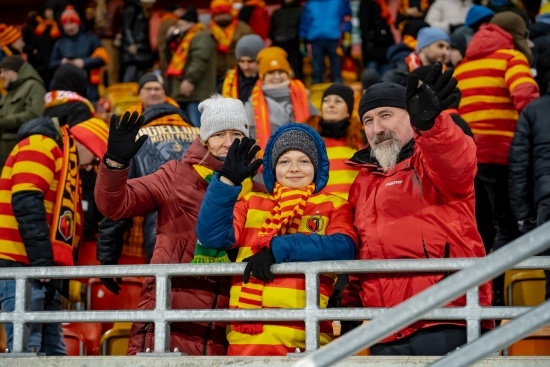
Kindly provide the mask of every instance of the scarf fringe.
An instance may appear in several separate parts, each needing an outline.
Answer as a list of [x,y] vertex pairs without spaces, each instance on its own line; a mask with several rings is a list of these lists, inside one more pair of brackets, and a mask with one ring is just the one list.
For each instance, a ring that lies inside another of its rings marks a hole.
[[190,263],[195,263],[199,264],[206,263],[230,263],[230,261],[227,255],[227,253],[226,253],[221,256],[222,257],[214,258],[209,256],[199,255],[195,255],[193,259],[192,259]]
[[258,323],[239,323],[235,324],[232,324],[232,328],[236,331],[244,334],[255,335],[261,334],[263,331],[263,325]]

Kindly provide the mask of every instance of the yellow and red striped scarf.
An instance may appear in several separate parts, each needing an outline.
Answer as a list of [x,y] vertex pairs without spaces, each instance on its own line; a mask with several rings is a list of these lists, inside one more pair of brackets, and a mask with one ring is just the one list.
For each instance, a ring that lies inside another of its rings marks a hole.
[[[90,57],[93,58],[100,58],[104,63],[104,65],[108,65],[109,60],[109,56],[106,48],[102,47],[97,47],[93,52]],[[95,85],[99,85],[101,82],[101,66],[96,68],[90,69],[89,74],[89,80],[90,84]]]
[[393,24],[393,18],[391,14],[388,9],[388,6],[386,0],[375,0],[376,4],[377,3],[380,8],[380,14],[381,18],[385,19],[387,24],[389,25]]
[[179,76],[183,75],[183,71],[191,42],[197,33],[204,29],[204,25],[201,23],[197,23],[190,29],[189,29],[183,38],[171,59],[171,60],[166,73],[167,76]]
[[47,93],[44,98],[45,100],[45,108],[53,107],[59,105],[70,102],[76,101],[81,102],[87,105],[93,115],[95,111],[90,101],[75,92],[70,91],[58,90],[54,90]]
[[66,125],[61,127],[63,143],[63,157],[57,192],[53,209],[52,225],[50,228],[50,235],[53,251],[55,265],[74,266],[73,252],[79,243],[82,231],[82,207],[80,198],[79,175],[79,170],[76,144],[74,139],[69,132],[69,127]]
[[[262,149],[259,155],[263,155],[263,151],[269,138],[271,135],[271,126],[268,107],[262,88],[262,82],[258,79],[251,93],[251,99],[254,116],[254,120],[256,129],[256,142]],[[307,90],[301,81],[297,80],[291,80],[289,85],[291,101],[293,109],[294,121],[300,123],[304,122],[309,116],[309,100]]]
[[225,29],[221,27],[211,19],[210,24],[210,29],[212,34],[216,40],[218,44],[217,46],[217,50],[224,54],[228,53],[231,44],[237,27],[238,22],[238,18],[234,18],[233,20]]
[[49,33],[50,37],[53,39],[57,38],[61,36],[61,32],[56,21],[55,20],[47,19],[44,20],[42,17],[38,16],[37,15],[35,19],[38,23],[34,30],[34,34],[40,36],[42,36],[46,30],[49,25],[51,27]]
[[[272,196],[269,198],[274,201],[275,205],[259,231],[257,238],[251,246],[251,250],[254,254],[260,251],[265,247],[269,247],[272,238],[278,235],[293,234],[297,232],[300,224],[305,207],[309,198],[315,189],[315,183],[310,184],[303,189],[294,189],[283,186],[276,181]],[[246,309],[253,309],[262,308],[262,303],[263,291],[265,284],[261,281],[251,278],[247,284],[242,284],[237,308]],[[262,324],[254,323],[237,323],[232,325],[233,329],[239,332],[254,335],[264,332]]]
[[238,84],[238,67],[236,67],[231,70],[227,72],[222,86],[222,96],[229,98],[239,99]]

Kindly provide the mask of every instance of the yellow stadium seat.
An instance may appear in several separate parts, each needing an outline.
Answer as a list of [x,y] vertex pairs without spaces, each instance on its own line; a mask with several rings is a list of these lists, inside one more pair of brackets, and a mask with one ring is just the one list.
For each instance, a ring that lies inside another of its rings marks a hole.
[[7,338],[4,326],[4,324],[0,324],[0,353],[3,353],[7,346]]
[[309,98],[313,106],[319,110],[320,110],[322,102],[323,95],[324,91],[333,83],[317,83],[319,84],[314,84],[309,87]]
[[[508,347],[508,356],[550,356],[550,325],[538,330],[528,337],[513,344]],[[501,326],[510,321],[511,320],[502,320]]]
[[128,346],[131,324],[130,322],[121,322],[114,324],[112,329],[106,331],[102,336],[100,341],[101,349],[101,355],[126,355]]
[[124,83],[118,83],[111,85],[106,88],[105,87],[104,95],[107,96],[112,93],[125,93],[133,95],[137,95],[139,87],[138,83],[134,82],[128,82]]
[[545,292],[545,275],[543,270],[528,270],[515,273],[509,277],[509,281],[505,287],[505,293],[506,305],[511,306],[536,306],[544,302]]

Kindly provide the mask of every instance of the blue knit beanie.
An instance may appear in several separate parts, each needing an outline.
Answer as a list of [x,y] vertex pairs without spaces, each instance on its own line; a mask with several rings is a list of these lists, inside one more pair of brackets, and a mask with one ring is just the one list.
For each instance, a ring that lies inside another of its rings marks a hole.
[[416,52],[418,52],[424,48],[429,46],[434,43],[440,41],[444,41],[450,44],[450,38],[448,34],[442,30],[438,28],[432,27],[427,27],[421,29],[418,34],[417,41]]
[[465,20],[465,26],[471,27],[484,19],[488,22],[494,14],[492,10],[487,7],[479,5],[472,5],[467,14]]

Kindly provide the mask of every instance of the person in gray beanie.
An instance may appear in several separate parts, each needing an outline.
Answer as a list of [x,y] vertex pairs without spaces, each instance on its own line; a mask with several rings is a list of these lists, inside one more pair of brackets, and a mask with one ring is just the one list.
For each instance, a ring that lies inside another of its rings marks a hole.
[[240,38],[235,47],[235,55],[237,62],[237,66],[227,72],[223,80],[220,84],[218,89],[221,94],[225,97],[235,98],[240,99],[243,103],[247,101],[258,78],[258,67],[257,56],[258,52],[265,48],[265,44],[261,37],[255,34],[249,34]]
[[[406,88],[396,84],[381,83],[371,86],[362,97],[359,106],[359,116],[363,124],[369,145],[356,153],[350,160],[351,165],[362,168],[350,190],[349,200],[354,212],[354,223],[360,235],[359,259],[366,260],[485,257],[485,249],[476,225],[474,183],[476,168],[476,149],[473,139],[465,135],[445,111],[456,99],[453,93],[457,84],[449,68],[442,74],[442,65],[437,62],[420,85],[418,75],[410,74]],[[377,273],[350,275],[350,283],[343,293],[342,307],[394,307],[441,281],[446,275],[442,272],[429,274]],[[369,347],[371,355],[444,355],[467,342],[466,322],[460,320],[420,320]],[[491,306],[491,283],[479,287],[479,302],[482,307]],[[448,303],[449,307],[465,307],[465,296]],[[342,332],[346,332],[353,328],[355,322],[343,321]],[[482,330],[494,327],[493,320],[483,320],[481,324]]]
[[[247,262],[243,277],[234,277],[230,303],[236,308],[267,308],[302,307],[305,303],[305,284],[302,277],[291,275],[274,275],[271,271],[271,264],[287,262],[354,259],[357,239],[349,204],[344,198],[326,193],[324,189],[329,177],[329,163],[325,145],[320,135],[310,126],[300,123],[289,123],[276,130],[267,142],[263,158],[263,175],[268,193],[252,193],[239,199],[239,194],[244,186],[241,182],[252,175],[262,162],[256,155],[260,148],[253,139],[243,138],[239,141],[235,140],[219,173],[212,178],[200,210],[196,230],[201,245],[213,251],[238,249],[236,262]],[[266,356],[284,356],[291,350],[302,347],[306,341],[302,326],[296,333],[296,326],[269,322],[240,322],[231,324],[228,328],[229,355]],[[321,275],[320,308],[326,308],[330,297],[334,290],[334,276]],[[333,330],[327,321],[321,323],[321,346],[333,339],[325,330]]]
[[[101,162],[95,188],[96,198],[99,209],[108,219],[119,220],[157,211],[156,238],[151,264],[189,263],[193,260],[197,239],[196,232],[197,216],[207,188],[222,166],[233,141],[246,138],[247,130],[242,102],[217,96],[202,101],[202,110],[200,136],[196,136],[182,159],[173,159],[164,164],[153,174],[128,180],[130,168],[128,164],[134,153],[138,151],[148,138],[147,134],[139,130],[146,119],[135,112],[131,116],[128,112],[121,118],[112,117],[108,141],[108,153]],[[229,302],[230,277],[178,277],[171,280],[170,304],[173,309],[228,309]],[[226,325],[222,323],[175,323],[170,326],[170,345],[189,355],[227,355]],[[154,332],[147,322],[137,322],[132,325],[127,354],[132,355],[148,348],[153,348]],[[155,310],[155,297],[156,287],[154,278],[146,278],[140,298],[139,310]],[[260,192],[265,191],[264,187],[248,179],[239,191],[244,195],[252,191]],[[191,135],[197,129],[188,127],[188,132],[180,133]],[[175,149],[182,147],[170,144]]]

